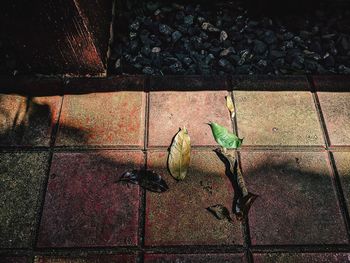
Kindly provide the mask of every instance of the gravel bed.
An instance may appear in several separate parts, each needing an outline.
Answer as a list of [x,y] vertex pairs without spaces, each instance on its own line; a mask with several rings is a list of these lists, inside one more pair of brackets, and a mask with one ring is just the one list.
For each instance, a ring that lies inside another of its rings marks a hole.
[[320,74],[350,74],[350,10],[340,9],[321,8],[309,12],[291,15],[271,16],[254,16],[239,4],[231,2],[209,6],[198,4],[181,4],[154,2],[147,2],[137,7],[130,5],[115,23],[115,40],[112,45],[110,59],[110,71],[116,74],[185,75],[266,74],[278,75],[283,74],[303,74],[307,73]]

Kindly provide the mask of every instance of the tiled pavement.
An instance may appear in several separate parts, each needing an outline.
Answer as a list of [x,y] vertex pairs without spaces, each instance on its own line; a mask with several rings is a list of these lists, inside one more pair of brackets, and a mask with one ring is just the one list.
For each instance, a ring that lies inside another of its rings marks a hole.
[[[14,94],[0,94],[0,262],[181,262],[297,262],[350,262],[350,78],[337,76],[279,77],[234,77],[230,79],[190,77],[145,78],[139,77],[124,77],[104,79],[24,80],[0,80],[0,91]],[[225,175],[225,167],[212,150],[216,147],[207,121],[215,121],[237,132],[244,140],[240,153],[243,174],[250,190],[259,195],[246,221],[219,221],[206,211],[206,207],[220,203],[230,208],[232,204],[233,190],[229,180]],[[183,126],[188,128],[193,146],[190,170],[186,180],[176,183],[168,173],[166,165],[167,150],[175,133]],[[171,190],[161,194],[147,192],[135,185],[115,183],[124,171],[144,167],[155,170],[164,177]],[[232,123],[225,105],[225,95],[233,95],[237,117]]]

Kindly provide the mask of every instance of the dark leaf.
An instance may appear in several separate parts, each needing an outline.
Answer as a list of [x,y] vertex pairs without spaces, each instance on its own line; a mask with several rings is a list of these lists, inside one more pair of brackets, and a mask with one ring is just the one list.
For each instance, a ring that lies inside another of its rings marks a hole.
[[168,186],[162,177],[154,172],[155,171],[141,170],[134,170],[132,171],[128,171],[124,172],[118,181],[119,182],[124,182],[128,183],[137,184],[146,189],[152,192],[157,192],[159,193],[167,191],[169,188]]
[[221,220],[226,219],[230,222],[232,222],[232,218],[231,217],[228,209],[222,205],[220,204],[218,204],[207,208],[207,210],[213,214],[217,219]]
[[239,198],[236,203],[235,210],[236,210],[235,213],[237,219],[241,221],[245,219],[246,218],[253,203],[258,196],[254,194],[249,192],[246,196]]
[[236,216],[237,220],[244,220],[247,216],[249,212],[251,206],[255,200],[259,196],[249,192],[248,192],[241,169],[240,169],[238,161],[234,156],[228,153],[223,151],[220,148],[215,150],[218,154],[220,156],[225,158],[229,165],[229,175],[233,185],[235,193],[233,206],[235,211],[233,211]]

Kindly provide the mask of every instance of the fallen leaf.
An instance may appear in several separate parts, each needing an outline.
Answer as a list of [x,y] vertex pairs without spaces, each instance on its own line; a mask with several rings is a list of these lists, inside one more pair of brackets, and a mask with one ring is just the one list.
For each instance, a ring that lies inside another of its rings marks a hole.
[[235,109],[231,96],[226,96],[226,105],[229,110],[231,114],[231,118],[233,119],[235,115]]
[[168,160],[168,167],[171,174],[174,178],[178,180],[182,180],[186,177],[188,169],[190,162],[190,152],[191,148],[190,139],[186,128],[183,128],[177,133],[170,148]]
[[157,192],[159,193],[167,191],[169,188],[168,186],[162,177],[154,172],[155,171],[141,170],[134,170],[130,171],[125,171],[119,179],[118,182],[123,182],[135,184],[139,185],[144,188],[152,192]]
[[230,132],[224,127],[214,122],[210,122],[209,124],[211,128],[214,138],[217,143],[224,148],[232,149],[236,149],[240,147],[243,141],[243,139],[241,139],[237,136],[234,134]]
[[248,192],[244,179],[242,172],[239,166],[238,161],[234,156],[229,153],[224,152],[221,148],[214,150],[219,154],[225,158],[228,162],[230,166],[229,170],[231,179],[233,181],[233,185],[235,193],[234,202],[233,206],[235,211],[233,211],[237,219],[241,221],[245,219],[248,215],[250,209],[253,203],[258,196],[258,195]]
[[216,204],[218,205],[211,206],[207,208],[206,209],[214,215],[217,219],[221,220],[226,219],[230,222],[232,222],[232,218],[231,218],[229,210],[227,208],[220,204]]
[[246,218],[253,203],[258,196],[254,194],[249,192],[246,196],[239,198],[236,203],[235,210],[236,210],[235,213],[237,219],[241,221],[245,219]]

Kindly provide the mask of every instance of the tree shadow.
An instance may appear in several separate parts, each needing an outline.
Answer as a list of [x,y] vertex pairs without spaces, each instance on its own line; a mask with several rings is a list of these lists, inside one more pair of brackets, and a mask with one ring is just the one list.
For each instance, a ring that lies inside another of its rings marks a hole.
[[[144,168],[144,155],[139,149],[137,155],[129,154],[126,159],[120,155],[114,155],[115,150],[103,150],[93,149],[83,153],[74,151],[60,151],[55,153],[48,186],[54,194],[46,200],[44,218],[53,220],[44,221],[46,228],[40,230],[40,246],[45,247],[68,247],[78,244],[82,246],[97,246],[103,244],[113,246],[135,246],[136,235],[131,240],[128,233],[137,233],[135,219],[139,206],[139,187],[115,183],[125,171]],[[304,163],[315,161],[311,157],[321,153],[306,153],[307,158],[299,158],[298,154],[304,157],[305,153],[290,153],[291,157],[286,153],[275,153],[271,155],[285,154],[286,158],[269,159],[268,153],[265,157],[253,152],[244,154],[243,163],[243,175],[246,179],[248,189],[259,195],[259,199],[252,206],[252,216],[248,220],[253,226],[253,240],[258,243],[284,244],[345,243],[347,239],[346,229],[340,207],[344,206],[337,198],[337,191],[325,161],[321,168]],[[36,126],[51,126],[53,115],[50,104],[40,103],[31,97],[21,98],[21,107],[15,108],[7,107],[6,98],[0,96],[0,119],[5,120],[7,129],[1,130],[0,143],[34,145],[42,134],[35,135],[36,129],[26,132],[30,128]],[[242,193],[230,170],[230,163],[219,155],[225,166],[225,173],[232,186],[232,206],[231,211],[235,211],[235,205]],[[60,126],[76,141],[87,143],[90,131],[67,125]],[[193,173],[201,174],[205,177],[213,176],[204,167],[191,167]],[[106,212],[113,214],[111,221],[106,217],[99,217]],[[116,221],[121,220],[117,229],[109,227]],[[62,193],[56,189],[57,184],[65,189]],[[191,213],[206,213],[204,206],[202,211],[191,211]],[[72,232],[72,228],[85,229],[84,231]],[[162,170],[167,171],[165,162]],[[89,226],[84,225],[84,222],[91,222]],[[52,229],[59,230],[52,235]],[[259,155],[255,160],[252,156],[257,154]],[[95,237],[87,238],[90,234]]]
[[[50,146],[51,136],[55,131],[56,127],[56,121],[58,121],[58,108],[54,110],[52,104],[40,101],[33,97],[28,96],[10,95],[0,95],[0,145],[5,146]],[[72,139],[86,141],[87,139],[88,132],[71,126],[63,125],[64,129],[62,129],[62,133],[69,133]]]

